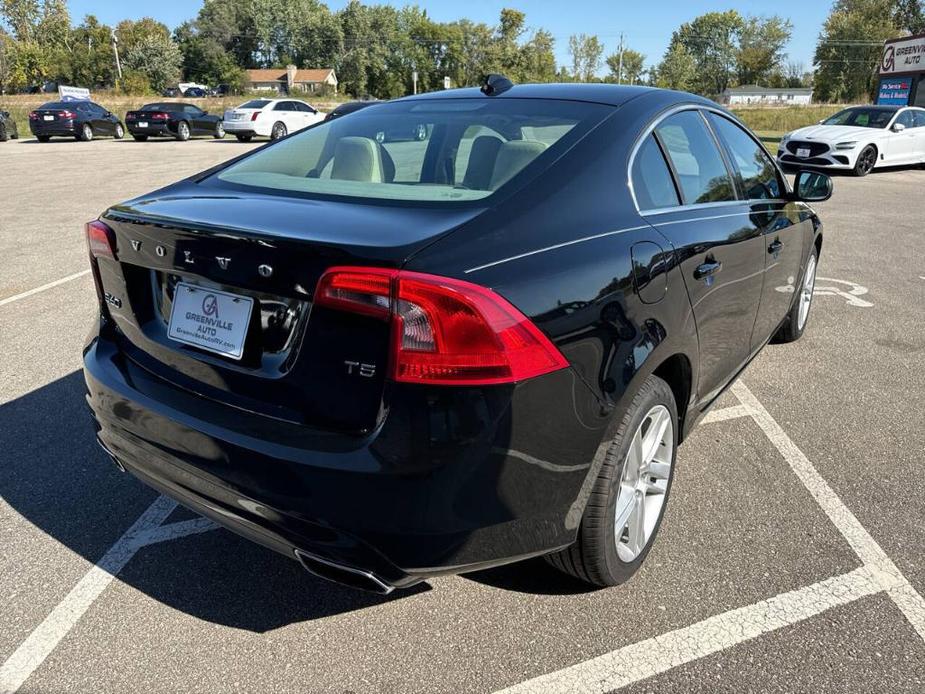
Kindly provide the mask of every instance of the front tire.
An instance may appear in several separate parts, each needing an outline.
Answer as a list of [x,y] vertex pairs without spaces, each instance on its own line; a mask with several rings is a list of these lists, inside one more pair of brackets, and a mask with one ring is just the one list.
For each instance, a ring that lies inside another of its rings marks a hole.
[[877,161],[877,149],[872,145],[868,145],[860,153],[854,167],[853,172],[856,177],[863,177],[869,174],[875,166]]
[[812,302],[818,263],[818,251],[814,246],[799,286],[797,296],[785,320],[774,337],[774,342],[781,343],[789,343],[801,338],[807,325]]
[[226,134],[222,123],[217,121],[215,130],[213,134],[214,139],[224,139]]
[[676,402],[670,386],[663,380],[653,375],[648,377],[636,394],[607,453],[594,485],[579,528],[577,540],[572,546],[548,556],[547,560],[559,570],[597,586],[615,586],[627,581],[640,567],[654,543],[667,505],[673,479],[679,427]]

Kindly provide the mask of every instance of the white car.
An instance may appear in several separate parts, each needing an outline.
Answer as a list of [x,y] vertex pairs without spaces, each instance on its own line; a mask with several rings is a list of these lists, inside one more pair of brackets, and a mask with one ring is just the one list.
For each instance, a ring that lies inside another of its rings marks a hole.
[[293,99],[252,99],[233,109],[227,110],[224,115],[223,124],[225,131],[236,136],[239,141],[249,141],[255,136],[263,136],[275,140],[324,120],[325,115],[306,102]]
[[846,108],[816,125],[799,129],[784,136],[779,145],[777,160],[782,166],[802,166],[849,170],[858,176],[865,176],[877,167],[906,165],[925,163],[925,108],[875,105]]

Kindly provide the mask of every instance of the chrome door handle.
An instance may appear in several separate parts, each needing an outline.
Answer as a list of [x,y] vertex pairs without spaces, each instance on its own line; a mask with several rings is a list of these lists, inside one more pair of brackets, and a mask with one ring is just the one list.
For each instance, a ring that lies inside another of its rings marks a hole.
[[715,274],[721,270],[722,263],[717,261],[708,261],[695,268],[693,275],[694,279],[699,280]]

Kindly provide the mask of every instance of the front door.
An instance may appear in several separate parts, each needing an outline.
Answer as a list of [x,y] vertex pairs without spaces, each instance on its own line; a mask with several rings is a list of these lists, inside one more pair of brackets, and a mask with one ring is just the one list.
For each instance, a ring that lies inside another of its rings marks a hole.
[[732,163],[742,195],[748,204],[749,218],[753,226],[761,231],[765,253],[761,299],[751,341],[751,350],[757,350],[771,337],[789,311],[799,285],[802,263],[812,237],[812,230],[806,208],[785,200],[786,187],[780,173],[763,147],[735,122],[712,111],[709,118]]

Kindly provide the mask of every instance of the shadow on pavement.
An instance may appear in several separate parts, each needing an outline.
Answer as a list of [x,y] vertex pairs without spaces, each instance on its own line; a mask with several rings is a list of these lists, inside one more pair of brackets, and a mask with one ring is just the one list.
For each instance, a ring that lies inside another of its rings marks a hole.
[[[95,564],[157,496],[129,474],[119,472],[96,444],[94,429],[85,402],[82,372],[77,371],[0,407],[0,447],[3,463],[0,467],[0,496],[15,512],[69,550]],[[220,529],[142,548],[117,578],[168,606],[204,620],[261,633],[289,624],[356,610],[411,596],[430,589],[426,583],[383,597],[338,586],[307,574],[296,562]]]

